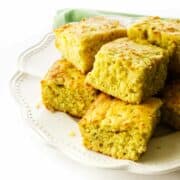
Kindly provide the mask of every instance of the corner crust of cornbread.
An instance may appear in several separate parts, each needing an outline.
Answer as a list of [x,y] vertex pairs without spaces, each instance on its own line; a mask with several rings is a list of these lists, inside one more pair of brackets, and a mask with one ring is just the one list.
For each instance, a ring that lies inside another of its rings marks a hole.
[[42,97],[43,104],[47,107],[46,108],[52,111],[59,111],[66,112],[74,116],[78,117],[82,117],[86,111],[89,106],[94,100],[96,98],[97,92],[94,88],[86,84],[85,85],[84,79],[85,81],[85,76],[78,70],[69,62],[68,61],[63,59],[56,62],[54,64],[50,69],[43,80],[41,81]]
[[120,159],[138,160],[141,154],[146,151],[147,144],[152,134],[155,127],[159,120],[160,114],[159,110],[162,104],[161,100],[154,98],[149,99],[141,105],[132,105],[111,97],[107,95],[101,94],[90,107],[84,117],[80,120],[79,125],[80,130],[83,138],[83,142],[86,147],[91,150],[98,152]]

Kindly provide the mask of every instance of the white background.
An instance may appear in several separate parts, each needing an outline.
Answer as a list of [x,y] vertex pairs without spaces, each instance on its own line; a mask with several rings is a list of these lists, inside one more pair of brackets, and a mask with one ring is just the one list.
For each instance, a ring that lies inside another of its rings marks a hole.
[[11,180],[15,179],[22,180],[50,179],[67,180],[71,179],[76,180],[104,180],[109,179],[113,180],[122,179],[129,179],[148,180],[152,179],[156,180],[176,180],[180,179],[180,172],[158,176],[146,176],[131,174],[116,170],[106,170],[87,167],[79,164],[65,157],[59,152],[57,152],[44,144],[40,137],[33,132],[21,118],[19,109],[10,95],[9,91],[8,82],[10,78],[16,70],[16,63],[19,53],[40,40],[44,34],[51,31],[52,20],[55,13],[58,9],[67,8],[87,8],[114,11],[152,15],[158,15],[168,17],[176,17],[180,18],[180,5],[178,0],[153,0],[149,1],[145,0],[140,1],[136,0],[102,0],[86,0],[82,1],[74,0],[28,0],[0,0],[0,123],[0,180]]

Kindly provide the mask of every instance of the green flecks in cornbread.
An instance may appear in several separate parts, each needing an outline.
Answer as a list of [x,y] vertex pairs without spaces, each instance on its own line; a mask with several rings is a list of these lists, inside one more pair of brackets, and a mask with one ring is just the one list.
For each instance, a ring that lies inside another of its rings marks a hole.
[[165,80],[167,75],[167,71],[168,57],[166,51],[161,48],[148,44],[139,44],[127,38],[121,38],[108,43],[102,46],[96,55],[94,65],[92,71],[88,73],[86,78],[86,82],[90,84],[94,87],[104,92],[120,99],[127,102],[139,104],[140,103],[147,98],[157,93],[164,85]]
[[97,90],[96,90],[92,87],[86,84],[85,83],[85,75],[83,74],[78,70],[69,62],[65,60],[60,60],[56,62],[55,62],[53,66],[52,66],[45,77],[41,82],[42,94],[42,99],[43,103],[46,107],[48,109],[52,111],[59,111],[66,112],[74,116],[78,117],[82,117],[85,113],[91,103],[93,102],[97,95]]
[[160,116],[160,108],[162,104],[161,100],[156,98],[150,98],[140,105],[136,105],[128,104],[120,100],[116,99],[104,94],[100,94],[98,97],[90,107],[87,112],[84,116],[79,122],[79,126],[83,139],[83,144],[89,149],[98,152],[120,159],[138,160],[142,153],[146,152],[147,145],[155,127],[159,120]]
[[72,62],[72,64],[82,72],[85,73],[91,70],[93,65],[95,55],[102,45],[108,42],[121,37],[127,36],[127,33],[125,28],[121,25],[119,21],[110,19],[103,17],[93,17],[91,18],[85,19],[80,22],[72,23],[61,26],[54,31],[55,33],[56,40],[55,41],[56,47],[58,48],[65,58]]

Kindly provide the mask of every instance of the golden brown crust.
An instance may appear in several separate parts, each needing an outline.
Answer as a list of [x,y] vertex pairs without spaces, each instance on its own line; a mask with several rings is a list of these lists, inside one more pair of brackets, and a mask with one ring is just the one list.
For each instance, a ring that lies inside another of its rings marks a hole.
[[[122,131],[130,129],[136,124],[142,131],[146,124],[149,120],[148,118],[152,119],[152,116],[157,109],[162,105],[162,101],[160,99],[154,98],[150,98],[143,103],[138,105],[133,105],[104,94],[102,93],[101,93],[93,104],[91,105],[83,119],[86,119],[86,121],[93,122],[93,121],[97,123],[97,122],[103,126],[111,126],[112,130],[118,131],[116,130]],[[119,113],[119,118],[118,116]]]
[[80,22],[71,23],[63,25],[56,29],[55,30],[55,34],[58,34],[66,31],[69,35],[76,35],[78,39],[86,36],[91,36],[95,34],[99,34],[108,32],[114,29],[116,29],[120,28],[125,30],[125,29],[120,23],[118,20],[114,20],[108,19],[104,17],[100,16],[96,16],[98,17],[93,17],[81,20]]
[[84,82],[85,80],[85,75],[84,75],[78,70],[74,67],[74,65],[68,61],[64,59],[62,59],[57,61],[56,61],[49,70],[44,79],[47,81],[50,81],[55,83],[59,85],[63,84],[67,87],[73,87],[71,88],[82,87],[82,86],[85,88],[94,89],[93,87],[89,85]]
[[127,67],[126,68],[130,69],[132,68],[133,69],[147,67],[151,68],[153,64],[158,63],[164,57],[166,52],[161,48],[154,46],[148,43],[146,44],[139,44],[126,38],[122,38],[115,40],[104,45],[103,45],[98,53],[99,54],[105,56],[109,57],[107,58],[112,58],[118,61],[122,61],[123,65]]

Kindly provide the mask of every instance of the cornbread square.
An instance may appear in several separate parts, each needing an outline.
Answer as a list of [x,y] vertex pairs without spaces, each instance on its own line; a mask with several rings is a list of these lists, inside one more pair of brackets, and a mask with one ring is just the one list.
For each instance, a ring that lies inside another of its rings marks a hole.
[[158,47],[148,44],[139,44],[127,38],[121,38],[105,44],[101,47],[96,56],[92,71],[88,73],[86,78],[86,82],[90,84],[94,87],[104,92],[120,99],[127,102],[136,104],[140,103],[147,98],[157,93],[164,85],[167,73],[167,69],[168,57],[166,51]]
[[128,28],[128,36],[129,38],[138,40],[139,39],[146,40],[153,44],[157,45],[168,50],[170,57],[170,61],[169,68],[171,72],[172,73],[179,74],[180,76],[180,19],[175,20],[169,19],[162,19],[159,17],[146,17],[141,19],[137,22]]
[[78,117],[82,117],[85,113],[89,106],[94,100],[96,98],[97,92],[94,88],[86,84],[85,85],[84,79],[85,81],[85,75],[75,68],[71,63],[66,60],[62,59],[55,62],[48,72],[45,77],[41,82],[42,94],[42,100],[45,107],[51,111],[59,111],[66,112],[74,116]]
[[163,98],[164,104],[162,110],[162,117],[163,121],[170,125],[174,128],[178,130],[180,130],[180,81],[175,81],[165,87],[163,94]]
[[143,103],[139,105],[135,105],[129,104],[117,99],[101,93],[98,97],[90,107],[83,118],[79,122],[79,126],[81,134],[83,138],[83,144],[89,149],[98,152],[120,159],[127,159],[135,161],[139,159],[140,155],[146,151],[148,142],[152,134],[154,129],[160,118],[160,108],[162,104],[161,100],[156,98],[150,98]]
[[82,20],[81,22],[78,22],[64,25],[55,30],[55,36],[56,38],[55,43],[56,47],[60,50],[64,57],[72,62],[81,72],[85,73],[91,70],[94,61],[94,57],[97,52],[103,44],[113,40],[127,35],[126,29],[121,25],[119,21],[115,20],[108,19],[104,17],[93,17],[91,18]]

